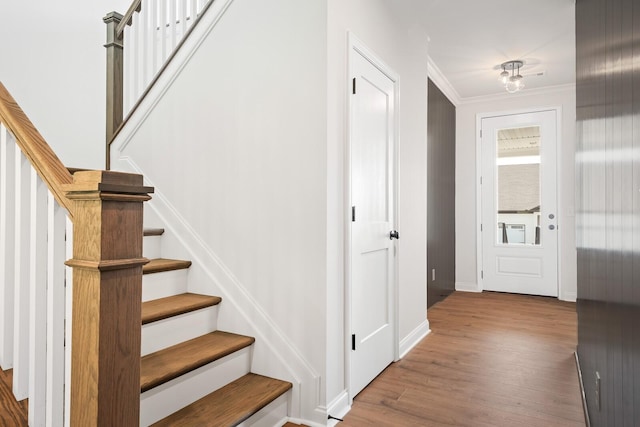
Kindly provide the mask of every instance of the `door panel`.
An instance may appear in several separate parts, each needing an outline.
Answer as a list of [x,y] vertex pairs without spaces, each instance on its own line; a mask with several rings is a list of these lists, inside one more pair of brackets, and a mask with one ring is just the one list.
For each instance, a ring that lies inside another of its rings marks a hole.
[[557,240],[556,141],[557,135],[555,110],[532,113],[509,115],[482,119],[482,190],[481,207],[482,211],[483,289],[495,291],[553,296],[558,296],[557,267]]
[[351,52],[351,69],[356,82],[356,93],[352,95],[351,110],[351,201],[355,215],[351,224],[351,322],[353,342],[351,361],[351,392],[354,397],[394,359],[394,339],[392,301],[395,272],[394,242],[388,236],[393,227],[393,196],[394,110],[394,82],[356,51]]

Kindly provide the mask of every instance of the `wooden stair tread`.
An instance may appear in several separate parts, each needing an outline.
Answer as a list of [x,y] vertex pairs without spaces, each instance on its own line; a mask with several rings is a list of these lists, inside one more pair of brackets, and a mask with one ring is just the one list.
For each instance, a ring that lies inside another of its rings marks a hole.
[[163,232],[166,231],[162,228],[144,228],[143,232],[143,236],[160,236],[165,233]]
[[158,427],[179,425],[185,427],[206,426],[211,427],[234,426],[244,421],[293,387],[290,383],[250,373],[246,375],[165,418],[153,425]]
[[222,298],[215,296],[211,296],[189,293],[182,294],[153,300],[142,303],[142,325],[201,309],[219,304]]
[[250,345],[256,340],[252,337],[244,336],[221,331],[215,331],[145,356],[141,359],[141,392],[144,392],[212,362]]
[[158,259],[151,259],[147,264],[143,266],[143,274],[148,274],[176,270],[185,269],[191,267],[192,261],[157,258]]

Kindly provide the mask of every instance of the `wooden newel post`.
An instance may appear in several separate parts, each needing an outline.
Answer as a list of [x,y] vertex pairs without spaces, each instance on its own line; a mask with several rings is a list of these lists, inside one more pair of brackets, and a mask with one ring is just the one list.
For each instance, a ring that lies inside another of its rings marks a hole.
[[106,50],[106,110],[106,169],[110,169],[110,160],[109,145],[113,138],[118,127],[122,124],[123,116],[123,33],[118,34],[117,28],[123,18],[123,16],[116,12],[111,12],[104,17],[103,20],[107,26],[106,42],[105,46]]
[[142,256],[143,216],[143,202],[149,200],[154,188],[143,186],[142,176],[108,171],[75,172],[73,183],[65,186],[67,197],[74,202],[73,258],[66,263],[73,268],[72,351],[71,380],[71,425],[80,427],[107,426],[139,426],[141,336],[141,300],[142,266],[149,261]]

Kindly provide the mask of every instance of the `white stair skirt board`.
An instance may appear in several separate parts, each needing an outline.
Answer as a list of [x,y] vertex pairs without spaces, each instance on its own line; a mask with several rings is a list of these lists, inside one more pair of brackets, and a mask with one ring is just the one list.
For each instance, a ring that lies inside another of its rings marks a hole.
[[217,327],[218,305],[153,322],[142,326],[142,356],[152,353],[157,351],[206,334],[215,331]]
[[162,236],[145,236],[143,239],[143,256],[149,259],[161,258],[161,240]]
[[180,270],[174,270],[143,275],[142,288],[142,301],[144,302],[157,299],[181,294],[187,292],[187,281],[188,269],[182,269]]
[[286,393],[279,397],[256,413],[248,419],[238,425],[238,427],[271,427],[281,425],[283,425],[286,421],[288,410],[288,403],[291,392],[287,391]]
[[481,291],[477,283],[467,282],[456,282],[455,285],[455,289],[456,291],[469,292],[481,292]]
[[140,426],[148,426],[160,420],[233,381],[250,372],[252,351],[251,346],[243,349],[195,370],[141,394],[141,415]]

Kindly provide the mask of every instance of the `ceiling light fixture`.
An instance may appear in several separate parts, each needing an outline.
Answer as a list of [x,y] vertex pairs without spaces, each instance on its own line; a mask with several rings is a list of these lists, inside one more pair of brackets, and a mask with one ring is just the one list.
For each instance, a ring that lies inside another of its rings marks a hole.
[[499,76],[501,81],[508,93],[514,93],[524,88],[523,76],[520,73],[520,69],[524,64],[524,62],[519,60],[512,61],[508,61],[501,64],[502,71]]

